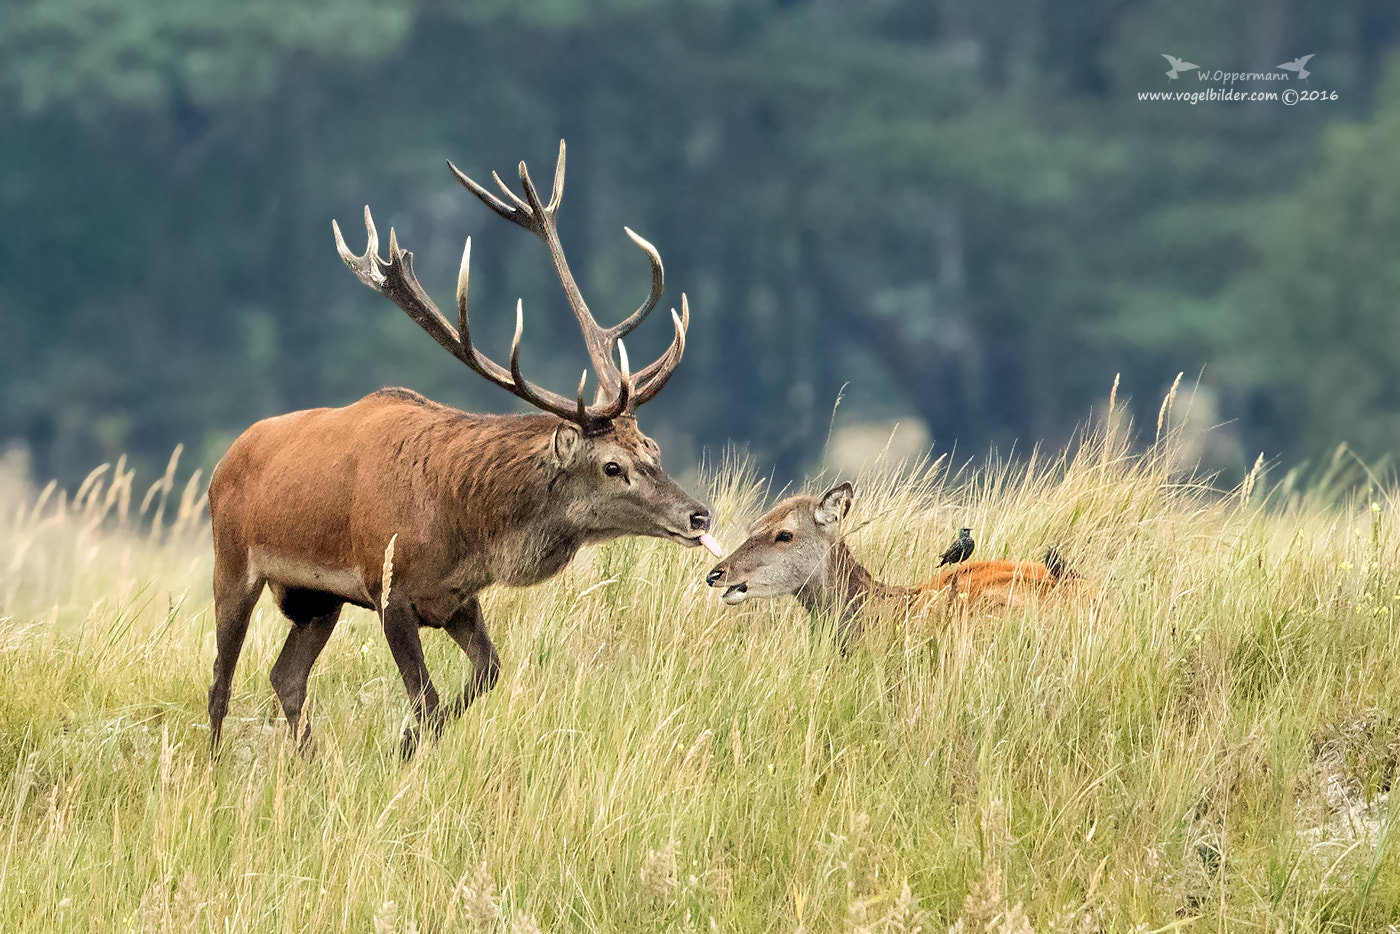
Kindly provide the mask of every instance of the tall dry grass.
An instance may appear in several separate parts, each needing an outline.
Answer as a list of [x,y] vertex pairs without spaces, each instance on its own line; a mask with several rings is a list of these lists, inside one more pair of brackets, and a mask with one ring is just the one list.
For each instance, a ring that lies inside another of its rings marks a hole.
[[[1257,471],[1245,487],[1225,494],[1176,470],[1169,439],[1136,456],[1114,435],[1060,455],[896,471],[877,463],[858,479],[851,548],[888,581],[923,580],[957,526],[976,527],[979,557],[1034,558],[1056,543],[1098,595],[951,622],[935,618],[881,621],[848,657],[791,601],[725,608],[703,584],[707,556],[654,540],[622,540],[583,553],[559,578],[529,590],[489,592],[485,609],[505,665],[499,687],[406,764],[395,753],[408,702],[373,615],[349,610],[311,678],[318,753],[307,762],[288,744],[267,675],[287,625],[266,602],[258,611],[239,670],[221,760],[210,763],[204,706],[213,652],[208,540],[194,481],[177,497],[174,465],[142,512],[123,466],[97,475],[72,497],[7,488],[0,574],[0,931],[940,931],[1384,930],[1400,921],[1400,861],[1389,791],[1400,755],[1400,506],[1392,491],[1272,485]],[[743,464],[723,462],[702,481],[733,547],[767,492]],[[427,634],[429,665],[442,689],[461,688],[468,668],[456,646]]]

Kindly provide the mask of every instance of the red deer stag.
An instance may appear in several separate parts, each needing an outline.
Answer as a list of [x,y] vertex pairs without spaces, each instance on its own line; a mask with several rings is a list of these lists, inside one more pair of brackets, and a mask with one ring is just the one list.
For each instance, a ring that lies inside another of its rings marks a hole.
[[711,587],[726,587],[722,600],[731,605],[756,597],[796,596],[809,612],[838,612],[838,635],[844,647],[859,634],[862,610],[891,607],[918,612],[930,607],[938,596],[945,596],[949,604],[979,602],[1005,606],[1021,601],[1029,592],[1041,593],[1074,576],[1052,548],[1047,554],[1047,562],[976,561],[947,568],[930,581],[912,587],[891,585],[878,580],[856,560],[842,538],[841,522],[848,514],[854,498],[853,486],[846,481],[818,497],[802,495],[785,498],[751,525],[748,539],[711,570],[706,579]]
[[[479,593],[489,585],[530,586],[563,570],[582,546],[626,535],[655,536],[721,553],[709,533],[711,514],[661,470],[658,445],[639,431],[634,412],[662,389],[681,360],[690,316],[684,295],[671,346],[656,360],[633,374],[621,340],[649,315],[664,290],[662,259],[650,243],[626,230],[652,262],[651,294],[637,310],[612,328],[599,327],[572,278],[555,225],[564,182],[565,148],[561,141],[551,200],[543,204],[522,162],[523,201],[495,176],[507,199],[503,201],[448,164],[460,183],[499,215],[544,240],[583,335],[598,385],[592,404],[585,404],[581,380],[577,400],[540,388],[522,378],[519,360],[523,313],[519,302],[509,367],[498,365],[472,346],[467,309],[470,239],[463,254],[457,286],[458,328],[441,314],[414,277],[411,253],[400,248],[391,229],[388,260],[379,257],[377,233],[367,207],[368,251],[356,257],[332,223],[340,256],[365,284],[387,296],[455,357],[482,376],[542,411],[534,414],[499,415],[464,413],[401,388],[380,390],[346,407],[299,411],[257,422],[235,441],[210,478],[209,503],[213,532],[217,650],[209,699],[211,748],[217,746],[228,705],[231,682],[253,608],[266,584],[293,625],[270,676],[292,731],[304,744],[311,736],[302,716],[309,672],[329,638],[345,602],[377,611],[415,713],[416,725],[405,730],[403,752],[410,755],[424,726],[435,731],[497,683],[500,662],[482,615]],[[459,645],[472,664],[472,676],[457,702],[444,707],[425,667],[419,627],[441,628]]]

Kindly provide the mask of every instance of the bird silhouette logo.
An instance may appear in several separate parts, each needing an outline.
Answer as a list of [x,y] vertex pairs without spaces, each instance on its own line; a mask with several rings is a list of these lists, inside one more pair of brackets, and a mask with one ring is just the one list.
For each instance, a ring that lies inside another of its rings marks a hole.
[[1185,61],[1172,55],[1166,53],[1162,53],[1163,57],[1169,62],[1171,68],[1166,74],[1170,80],[1176,80],[1179,76],[1179,72],[1186,71],[1198,68],[1200,66]]
[[1296,72],[1299,79],[1306,81],[1311,72],[1306,67],[1307,62],[1314,57],[1315,53],[1299,57],[1292,61],[1278,65],[1275,68]]

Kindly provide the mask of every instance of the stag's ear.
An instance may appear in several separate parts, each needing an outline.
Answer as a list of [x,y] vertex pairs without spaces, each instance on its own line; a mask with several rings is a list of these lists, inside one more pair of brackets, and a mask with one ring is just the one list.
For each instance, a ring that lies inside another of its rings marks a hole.
[[817,523],[822,526],[827,526],[838,522],[848,514],[855,494],[851,482],[843,482],[824,493],[813,515]]
[[581,442],[581,432],[578,426],[570,422],[565,422],[557,427],[554,433],[552,441],[552,447],[554,458],[558,467],[562,469],[567,469],[575,459]]

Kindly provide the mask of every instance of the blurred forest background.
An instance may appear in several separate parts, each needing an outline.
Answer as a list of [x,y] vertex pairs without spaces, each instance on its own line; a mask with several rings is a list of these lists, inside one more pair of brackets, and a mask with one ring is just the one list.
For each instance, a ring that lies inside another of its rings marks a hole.
[[[387,300],[362,286],[335,255],[330,218],[363,250],[362,205],[415,253],[420,281],[448,309],[464,237],[473,236],[473,317],[487,353],[506,359],[516,295],[526,300],[525,373],[559,392],[573,388],[586,357],[542,244],[488,212],[449,176],[446,157],[478,180],[525,160],[546,187],[560,137],[570,146],[561,235],[586,297],[605,325],[632,311],[648,289],[647,260],[623,235],[624,223],[657,245],[667,266],[667,308],[688,292],[693,318],[685,364],[642,418],[677,471],[733,439],[788,478],[819,461],[842,385],[841,421],[922,423],[943,450],[1064,442],[1103,400],[1117,371],[1150,431],[1158,401],[1179,370],[1200,381],[1196,412],[1219,427],[1203,455],[1211,468],[1242,469],[1260,452],[1289,464],[1325,456],[1341,441],[1373,461],[1400,444],[1400,67],[1400,6],[1386,0],[866,0],[681,0],[322,0],[8,0],[0,33],[0,442],[27,446],[35,476],[72,479],[123,451],[156,470],[180,441],[206,466],[254,419],[297,408],[341,403],[394,383],[465,408],[507,412],[515,401],[449,357]],[[1298,105],[1140,102],[1138,92],[1206,88],[1193,71],[1169,81],[1164,51],[1211,70],[1262,71],[1311,52],[1311,78],[1235,87],[1335,91],[1339,100]],[[671,337],[664,310],[634,335],[633,360],[652,359]]]

